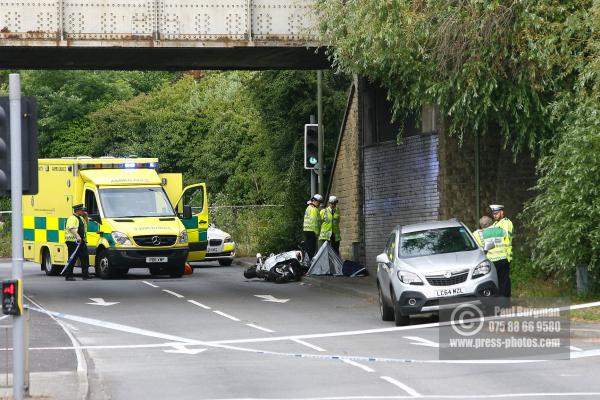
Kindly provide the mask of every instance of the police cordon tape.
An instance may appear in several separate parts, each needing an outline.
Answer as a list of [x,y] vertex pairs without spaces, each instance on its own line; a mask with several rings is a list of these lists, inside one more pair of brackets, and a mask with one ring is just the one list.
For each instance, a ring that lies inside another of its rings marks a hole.
[[[289,336],[218,341],[202,341],[143,329],[125,325],[84,317],[46,310],[39,308],[31,308],[31,310],[50,315],[54,317],[119,331],[168,340],[172,342],[161,345],[140,345],[131,347],[172,347],[176,345],[203,346],[257,354],[273,355],[300,358],[307,358],[329,360],[346,360],[370,362],[403,363],[472,363],[491,364],[522,363],[543,362],[548,360],[419,360],[364,356],[330,355],[270,351],[234,346],[230,344],[269,342],[298,339],[304,339],[349,336],[365,334],[412,330],[458,324],[454,321],[439,323],[433,323],[411,326],[384,328],[365,330]],[[600,356],[600,348],[572,354],[572,358],[579,358]],[[570,306],[562,307],[564,311],[569,310],[596,307],[600,306],[600,301]],[[110,348],[112,346],[89,346],[90,349]],[[479,320],[479,318],[461,321],[461,324]],[[493,317],[493,319],[508,318],[508,314],[503,316]],[[85,345],[80,348],[87,348]]]

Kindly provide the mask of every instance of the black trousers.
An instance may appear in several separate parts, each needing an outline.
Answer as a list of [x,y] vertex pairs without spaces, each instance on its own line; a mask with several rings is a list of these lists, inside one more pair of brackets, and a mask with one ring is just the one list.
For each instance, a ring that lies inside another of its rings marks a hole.
[[[76,242],[67,241],[66,244],[68,248],[69,259],[72,261],[66,265],[65,277],[73,277],[73,270],[77,259],[79,259],[81,266],[83,275],[87,276],[89,272],[89,255],[86,242],[82,243],[78,250]],[[75,256],[71,258],[71,257],[77,248],[77,252]]]
[[336,238],[334,234],[332,234],[330,241],[330,243],[332,247],[338,256],[339,256],[339,254],[340,240],[336,240]]
[[305,247],[306,251],[311,259],[313,258],[316,252],[316,246],[317,238],[315,233],[313,232],[308,231],[304,231],[304,235]]
[[511,296],[510,266],[510,264],[507,259],[503,259],[498,261],[493,261],[497,271],[499,287],[499,295],[503,297],[510,298]]

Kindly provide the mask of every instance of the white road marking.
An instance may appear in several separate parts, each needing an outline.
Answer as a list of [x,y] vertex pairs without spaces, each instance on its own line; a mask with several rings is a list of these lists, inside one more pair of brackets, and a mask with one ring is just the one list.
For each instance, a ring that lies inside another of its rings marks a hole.
[[420,337],[414,336],[404,336],[405,339],[411,340],[418,343],[412,343],[410,344],[422,346],[439,348],[440,347],[439,343],[428,340]]
[[210,311],[211,307],[205,305],[194,300],[186,300],[190,303],[205,309]]
[[375,370],[369,367],[354,361],[346,359],[342,359],[341,361],[349,365],[351,365],[359,368],[367,372],[371,372],[369,373],[375,372]]
[[5,315],[3,316],[2,317],[1,315],[0,320],[6,319],[4,318],[8,318],[9,315]]
[[159,288],[160,287],[156,285],[147,281],[141,281],[145,284],[155,288]]
[[73,325],[65,322],[63,323],[70,329],[74,331],[79,331],[79,329]]
[[[308,334],[300,335],[259,338],[237,339],[210,342],[214,344],[240,344],[266,342],[291,340],[294,339],[307,339],[322,338],[350,336],[385,333],[389,332],[406,331],[434,328],[438,328],[442,326],[447,326],[456,325],[455,321],[439,322],[405,326],[349,331],[343,331],[324,333]],[[562,307],[558,310],[565,311],[571,309],[578,309],[596,307],[600,306],[600,302],[594,302],[592,303],[581,304],[568,307]],[[489,318],[485,318],[486,321],[492,320],[503,319],[518,316],[518,312],[517,314],[510,314]],[[470,320],[463,320],[467,322]]]
[[85,304],[100,306],[111,306],[117,304],[119,304],[119,302],[107,302],[102,298],[88,298],[93,301],[91,303],[89,302]]
[[221,311],[215,310],[213,312],[224,317],[237,322],[241,322],[239,321],[241,320],[235,317],[225,313]]
[[[541,397],[560,397],[565,396],[565,398],[572,397],[587,397],[600,395],[600,392],[576,392],[572,393],[569,392],[565,393],[521,393],[509,394],[487,395],[421,395],[417,398],[430,399],[483,399],[506,398],[518,398]],[[412,399],[416,398],[418,396],[408,396],[404,395],[396,396],[379,396],[365,395],[363,396],[350,396],[328,397],[314,397],[292,398],[279,398],[282,400],[389,400]],[[254,397],[252,398],[227,398],[213,399],[216,400],[273,400],[270,398],[260,398]]]
[[317,351],[322,352],[326,351],[326,350],[320,347],[304,341],[299,339],[291,339],[292,341],[305,346],[313,349]]
[[77,362],[77,372],[79,384],[77,391],[77,398],[83,398],[87,397],[89,388],[89,382],[87,376],[88,371],[87,362],[83,353],[83,351],[79,342],[68,328],[63,323],[63,321],[59,321],[56,317],[46,310],[43,306],[24,294],[23,297],[30,301],[34,305],[42,312],[46,314],[62,328],[73,344],[73,349],[75,353]]
[[182,295],[172,291],[164,289],[161,290],[172,295],[178,298],[181,298],[186,297]]
[[582,349],[574,346],[569,346],[569,349],[575,351],[582,351]]
[[411,396],[414,397],[419,397],[421,396],[417,391],[397,380],[388,376],[381,376],[380,378],[394,385],[403,390]]
[[[418,364],[514,364],[545,362],[548,360],[439,360],[435,359],[431,360],[403,359],[368,357],[361,356],[308,354],[288,353],[254,349],[228,345],[219,343],[202,341],[163,333],[110,322],[79,316],[50,311],[39,308],[30,308],[30,310],[40,312],[48,315],[54,317],[133,334],[167,340],[171,342],[211,347],[251,353],[273,355],[297,358],[308,358],[324,360],[340,360],[347,359],[355,361],[400,363]],[[600,356],[600,349],[595,349],[579,352],[571,353],[571,358],[575,358],[596,357]],[[151,345],[130,345],[114,347],[115,348],[156,347],[167,346],[172,347],[172,343],[167,344]],[[77,344],[76,349],[112,348],[109,346],[81,346]],[[48,348],[51,349],[65,349],[65,346],[60,348]]]
[[256,297],[263,299],[262,301],[266,302],[285,303],[289,301],[291,299],[279,299],[271,295],[253,295]]
[[170,350],[164,350],[164,352],[169,353],[186,354],[195,355],[203,352],[207,350],[208,349],[190,349],[185,346],[187,345],[181,344],[173,344],[174,349]]
[[265,332],[269,333],[273,333],[276,332],[270,329],[266,328],[250,323],[249,323],[245,325]]

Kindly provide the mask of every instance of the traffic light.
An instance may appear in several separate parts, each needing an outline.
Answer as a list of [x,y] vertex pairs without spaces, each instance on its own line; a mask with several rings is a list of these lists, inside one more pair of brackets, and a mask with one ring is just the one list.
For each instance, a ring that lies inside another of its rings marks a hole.
[[[35,97],[22,97],[21,104],[21,126],[22,154],[22,182],[23,194],[36,195],[38,190],[38,154],[37,131],[37,103]],[[10,103],[8,97],[0,97],[0,195],[9,195],[11,190],[10,159]]]
[[22,315],[22,306],[21,301],[22,297],[20,292],[21,290],[21,280],[6,280],[2,282],[2,310],[4,314],[9,315]]
[[305,137],[304,146],[305,150],[304,155],[304,169],[316,169],[319,161],[318,158],[318,124],[305,124]]

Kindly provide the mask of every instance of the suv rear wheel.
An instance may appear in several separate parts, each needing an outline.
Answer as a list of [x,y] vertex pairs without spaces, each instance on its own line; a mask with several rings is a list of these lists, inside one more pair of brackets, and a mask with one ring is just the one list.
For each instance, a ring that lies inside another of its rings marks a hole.
[[383,321],[390,321],[394,320],[394,309],[391,307],[389,305],[385,299],[382,292],[380,285],[378,283],[378,294],[380,314]]

